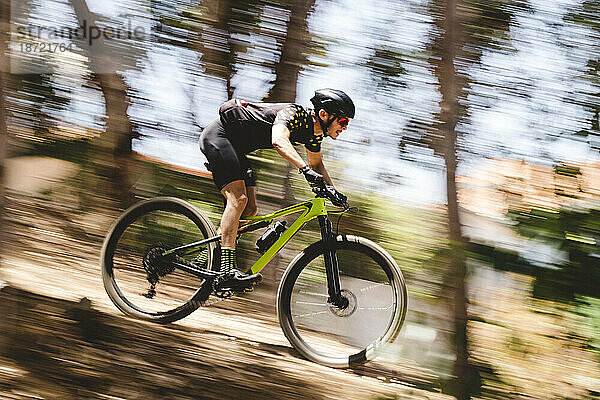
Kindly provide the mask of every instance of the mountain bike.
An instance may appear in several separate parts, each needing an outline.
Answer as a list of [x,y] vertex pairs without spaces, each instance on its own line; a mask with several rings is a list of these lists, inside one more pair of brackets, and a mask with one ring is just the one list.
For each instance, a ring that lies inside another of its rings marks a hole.
[[[283,333],[295,349],[305,358],[324,365],[340,368],[355,366],[373,359],[384,346],[396,338],[404,321],[407,310],[407,293],[403,276],[395,261],[382,247],[367,239],[351,235],[335,234],[324,202],[332,197],[326,187],[315,187],[315,198],[266,215],[251,217],[239,228],[238,235],[268,227],[257,243],[262,254],[248,272],[256,273],[262,270],[294,235],[309,221],[317,218],[322,239],[310,245],[297,255],[287,267],[280,282],[277,295],[277,314]],[[128,316],[159,323],[169,323],[185,317],[204,304],[211,295],[225,299],[234,294],[231,289],[220,287],[219,254],[219,236],[210,220],[195,206],[178,198],[160,197],[143,201],[126,210],[114,223],[106,236],[101,253],[101,267],[104,286],[112,302]],[[278,219],[292,214],[300,214],[288,228]],[[206,268],[200,267],[196,259],[203,250],[208,257]],[[344,212],[349,210],[347,203]]]

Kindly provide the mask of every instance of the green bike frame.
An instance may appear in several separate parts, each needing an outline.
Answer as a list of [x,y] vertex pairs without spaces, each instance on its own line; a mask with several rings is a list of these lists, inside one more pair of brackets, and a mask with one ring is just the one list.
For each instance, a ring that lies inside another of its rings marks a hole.
[[299,212],[303,212],[296,220],[279,238],[256,262],[251,268],[253,274],[261,271],[273,258],[286,243],[308,222],[320,216],[326,216],[327,212],[324,198],[317,197],[315,199],[291,206],[275,212],[266,215],[251,217],[247,219],[253,223],[262,222],[270,224],[274,219]]
[[[249,217],[250,224],[242,226],[238,231],[238,235],[268,226],[274,219],[299,212],[303,213],[296,220],[254,264],[250,269],[253,274],[260,272],[292,237],[309,221],[318,218],[323,243],[333,240],[334,236],[331,223],[327,217],[327,211],[324,197],[320,196],[313,199],[266,215]],[[349,300],[341,295],[338,264],[334,249],[323,254],[327,278],[329,299],[332,304],[343,308],[347,306]],[[220,240],[220,235],[165,251],[162,256],[167,256],[171,254],[191,254],[197,252],[199,247]],[[204,279],[212,279],[218,276],[218,272],[198,268],[181,263],[173,262],[176,267]]]
[[[256,273],[263,269],[264,267],[277,253],[302,227],[306,223],[315,218],[319,217],[321,226],[326,221],[327,211],[325,204],[325,198],[318,197],[313,199],[266,215],[250,217],[246,218],[251,223],[238,229],[238,235],[268,226],[274,219],[299,212],[303,212],[298,218],[264,254],[259,259],[251,268],[252,273]],[[185,255],[197,252],[201,246],[221,240],[221,235],[188,244],[167,250],[161,255],[166,256],[173,254]],[[179,263],[174,263],[177,267],[198,276],[203,278],[214,274],[209,271],[201,271],[184,265]]]

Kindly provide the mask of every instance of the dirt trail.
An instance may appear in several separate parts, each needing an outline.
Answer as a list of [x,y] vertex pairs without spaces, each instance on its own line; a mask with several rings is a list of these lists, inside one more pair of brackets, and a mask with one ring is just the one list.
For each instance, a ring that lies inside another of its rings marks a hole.
[[[98,266],[98,257],[104,233],[118,212],[109,210],[74,213],[69,203],[39,196],[48,186],[34,174],[22,174],[24,164],[20,164],[20,170],[11,170],[21,178],[12,181],[21,184],[10,193],[5,228],[8,233],[8,246],[0,279],[10,285],[0,291],[0,311],[4,316],[0,321],[0,398],[15,399],[37,398],[52,399],[226,399],[241,398],[264,399],[444,399],[449,397],[411,387],[432,379],[408,363],[394,368],[373,363],[358,370],[337,370],[320,366],[302,359],[293,351],[283,335],[276,320],[274,292],[265,288],[197,311],[182,321],[164,327],[132,320],[122,315],[112,304],[104,292]],[[61,175],[52,174],[52,163],[45,160],[46,178],[55,183],[73,171],[68,164],[54,164]]]

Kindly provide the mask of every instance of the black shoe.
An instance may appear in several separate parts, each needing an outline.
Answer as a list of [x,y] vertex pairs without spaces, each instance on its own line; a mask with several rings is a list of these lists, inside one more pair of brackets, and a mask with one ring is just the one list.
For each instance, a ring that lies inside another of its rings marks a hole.
[[221,276],[218,285],[217,283],[217,288],[221,290],[243,291],[246,289],[251,288],[253,284],[260,282],[262,280],[262,276],[260,273],[252,274],[246,274],[236,269],[233,269]]

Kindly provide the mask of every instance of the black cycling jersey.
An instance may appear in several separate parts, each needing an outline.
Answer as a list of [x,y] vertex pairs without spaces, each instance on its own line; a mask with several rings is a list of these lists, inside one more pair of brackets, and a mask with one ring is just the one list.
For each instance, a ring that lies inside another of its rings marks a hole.
[[245,181],[246,186],[255,186],[255,181],[253,172],[245,155],[257,149],[273,148],[272,141],[272,127],[276,124],[284,124],[290,132],[290,142],[295,145],[304,144],[308,151],[319,153],[323,136],[314,135],[314,127],[311,109],[307,110],[297,104],[287,103],[249,103],[234,99],[223,104],[219,110],[219,119],[215,120],[204,129],[201,135],[199,144],[201,149],[208,161],[207,166],[212,173],[215,183],[220,190],[231,182],[239,180]]
[[322,135],[314,135],[314,127],[310,109],[306,110],[302,106],[291,103],[249,103],[237,99],[233,99],[223,104],[219,110],[220,119],[236,151],[242,154],[246,154],[257,149],[273,148],[271,137],[273,124],[284,124],[289,130],[292,144],[304,144],[307,150],[314,152],[319,152],[321,147]]

